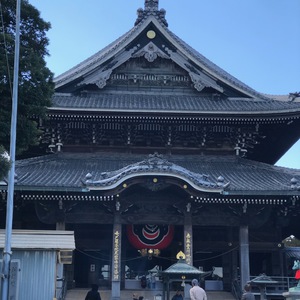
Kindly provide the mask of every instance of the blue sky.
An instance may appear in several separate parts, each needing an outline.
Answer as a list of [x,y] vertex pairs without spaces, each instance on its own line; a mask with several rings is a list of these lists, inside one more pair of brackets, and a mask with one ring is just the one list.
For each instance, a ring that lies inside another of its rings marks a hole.
[[[160,0],[159,6],[167,11],[166,18],[169,24],[169,29],[202,54],[228,72],[259,92],[277,95],[300,91],[300,0]],[[56,76],[66,71],[103,48],[133,27],[136,17],[136,10],[144,5],[144,0],[36,0],[29,0],[41,13],[42,18],[52,24],[52,29],[47,33],[51,43],[48,48],[51,56],[46,59],[49,68]],[[300,140],[286,154],[276,165],[300,168]]]

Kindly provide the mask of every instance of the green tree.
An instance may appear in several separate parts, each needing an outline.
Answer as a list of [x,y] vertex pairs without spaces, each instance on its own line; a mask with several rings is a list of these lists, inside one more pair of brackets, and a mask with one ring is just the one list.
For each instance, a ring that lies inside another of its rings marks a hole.
[[[51,106],[51,98],[54,92],[53,73],[46,67],[45,57],[49,54],[47,48],[49,42],[46,33],[51,27],[50,23],[44,21],[41,17],[39,11],[25,0],[22,0],[21,5],[20,40],[20,50],[18,104],[16,154],[20,154],[27,150],[30,146],[37,145],[41,134],[37,126],[37,121],[46,118],[46,107]],[[10,137],[12,98],[12,89],[14,60],[15,40],[16,0],[1,0],[0,5],[1,18],[0,21],[1,28],[0,37],[0,144],[9,150]]]
[[10,167],[10,164],[8,154],[2,146],[0,146],[0,181],[7,175]]

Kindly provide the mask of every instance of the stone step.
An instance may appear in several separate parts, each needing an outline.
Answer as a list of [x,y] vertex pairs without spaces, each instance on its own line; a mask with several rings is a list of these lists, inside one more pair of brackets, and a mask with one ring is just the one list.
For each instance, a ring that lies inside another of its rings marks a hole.
[[236,300],[232,294],[232,293],[224,291],[206,291],[208,300]]
[[[138,296],[143,296],[145,300],[154,300],[154,296],[158,294],[162,295],[162,291],[154,290],[138,290],[140,291],[132,290],[122,290],[121,293],[121,300],[132,300],[132,296],[134,292],[138,294]],[[208,300],[235,300],[235,299],[231,293],[223,291],[207,291],[207,294]],[[81,289],[78,288],[74,289],[68,290],[65,300],[84,300],[86,295],[89,290],[90,289]],[[110,300],[111,298],[111,291],[109,290],[99,290],[101,297],[102,300]],[[171,291],[173,292],[170,292],[170,299],[175,293],[175,291]]]

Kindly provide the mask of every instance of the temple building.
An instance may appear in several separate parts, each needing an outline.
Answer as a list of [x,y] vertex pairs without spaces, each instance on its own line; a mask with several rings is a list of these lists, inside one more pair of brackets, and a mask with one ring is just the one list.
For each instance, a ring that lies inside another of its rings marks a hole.
[[[76,287],[87,287],[93,283],[112,289],[112,299],[120,299],[121,290],[136,287],[143,275],[147,276],[154,267],[164,271],[176,261],[177,252],[182,251],[188,264],[204,271],[219,270],[218,275],[203,278],[207,288],[216,278],[223,284],[211,286],[231,292],[233,282],[238,281],[242,287],[252,277],[263,273],[269,276],[291,276],[291,258],[286,255],[282,241],[290,235],[300,237],[300,170],[279,167],[274,165],[300,137],[300,103],[296,97],[281,99],[260,93],[226,72],[198,52],[169,30],[165,10],[159,8],[158,0],[145,0],[144,8],[139,10],[133,28],[114,42],[56,78],[53,105],[48,108],[48,120],[38,125],[43,132],[39,155],[18,161],[16,165],[14,229],[66,230],[74,231],[76,247],[71,265],[65,265],[64,276]],[[0,228],[4,229],[7,184],[4,180],[0,186],[2,197],[0,204]]]

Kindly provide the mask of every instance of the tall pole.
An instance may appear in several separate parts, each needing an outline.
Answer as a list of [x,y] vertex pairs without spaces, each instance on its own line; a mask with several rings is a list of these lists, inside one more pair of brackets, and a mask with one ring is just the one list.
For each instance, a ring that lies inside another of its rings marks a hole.
[[12,252],[11,251],[12,225],[13,216],[14,190],[15,164],[16,142],[17,113],[18,101],[18,87],[19,65],[20,39],[20,22],[21,4],[21,0],[17,0],[16,9],[16,30],[15,43],[14,66],[13,88],[12,103],[11,130],[10,151],[11,167],[9,173],[8,189],[7,198],[6,222],[5,237],[5,245],[3,253],[2,280],[2,287],[1,291],[2,300],[8,300],[8,292],[10,272],[10,265]]

